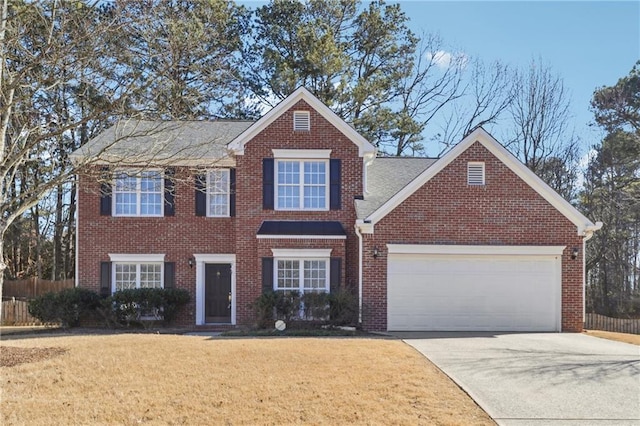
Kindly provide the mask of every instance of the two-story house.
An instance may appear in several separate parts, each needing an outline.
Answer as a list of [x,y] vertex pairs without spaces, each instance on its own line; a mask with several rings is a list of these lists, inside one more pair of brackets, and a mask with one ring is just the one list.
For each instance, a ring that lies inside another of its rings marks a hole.
[[362,326],[369,330],[476,330],[581,331],[584,305],[584,243],[601,224],[594,224],[546,185],[483,129],[476,129],[441,158],[378,158],[372,145],[304,88],[300,88],[256,122],[165,122],[121,121],[74,153],[74,160],[96,159],[91,172],[79,175],[77,239],[77,285],[107,294],[126,287],[177,287],[189,290],[193,301],[179,321],[182,325],[248,325],[255,319],[250,304],[264,291],[330,292],[345,286],[358,296]]

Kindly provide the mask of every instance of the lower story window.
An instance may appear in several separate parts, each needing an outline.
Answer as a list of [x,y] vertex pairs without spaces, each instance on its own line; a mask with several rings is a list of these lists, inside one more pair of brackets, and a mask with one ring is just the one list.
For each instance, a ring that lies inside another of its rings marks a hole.
[[312,292],[328,292],[329,288],[328,259],[278,259],[276,263],[274,284],[275,290],[282,291],[297,291],[301,294]]
[[139,288],[163,288],[162,273],[162,263],[144,263],[118,262],[114,264],[114,286],[116,291]]

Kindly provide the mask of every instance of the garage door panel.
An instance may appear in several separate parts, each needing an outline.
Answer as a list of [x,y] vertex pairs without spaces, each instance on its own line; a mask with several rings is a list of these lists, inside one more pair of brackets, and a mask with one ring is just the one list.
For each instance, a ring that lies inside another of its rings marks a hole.
[[388,256],[388,330],[431,330],[554,331],[558,329],[559,319],[559,262],[556,256],[544,256],[502,255],[498,256],[472,255],[455,255],[404,254]]

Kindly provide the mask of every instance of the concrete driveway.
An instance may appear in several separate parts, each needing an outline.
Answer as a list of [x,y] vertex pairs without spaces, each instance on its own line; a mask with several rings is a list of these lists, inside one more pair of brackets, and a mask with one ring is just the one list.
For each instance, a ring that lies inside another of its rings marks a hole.
[[393,333],[427,357],[456,382],[500,425],[520,426],[529,425],[640,425],[640,347],[579,334],[536,333],[526,334],[452,333]]

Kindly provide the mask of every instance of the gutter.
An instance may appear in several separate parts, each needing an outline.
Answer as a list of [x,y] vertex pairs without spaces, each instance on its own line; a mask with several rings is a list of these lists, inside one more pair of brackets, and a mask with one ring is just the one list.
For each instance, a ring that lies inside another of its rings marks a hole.
[[592,238],[594,232],[595,232],[601,229],[603,225],[603,222],[599,221],[594,224],[588,225],[585,226],[583,234],[585,238],[584,241],[587,241]]

